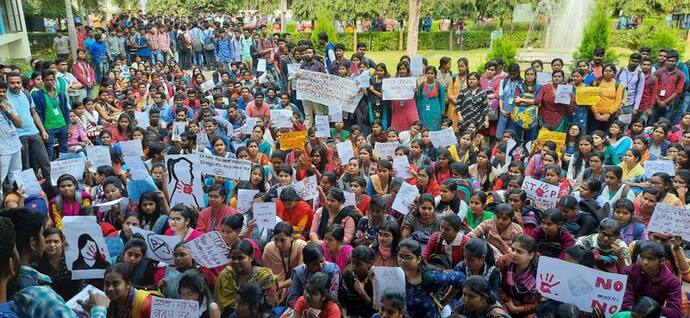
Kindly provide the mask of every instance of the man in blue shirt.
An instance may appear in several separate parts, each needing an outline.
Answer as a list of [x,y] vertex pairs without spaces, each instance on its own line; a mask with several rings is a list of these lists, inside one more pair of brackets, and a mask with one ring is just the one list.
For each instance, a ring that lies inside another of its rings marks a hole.
[[45,130],[29,95],[22,90],[22,81],[20,73],[12,73],[7,76],[9,87],[7,95],[7,100],[20,117],[22,124],[17,130],[22,146],[22,165],[23,169],[27,169],[31,168],[36,172],[40,171],[43,178],[48,178],[50,175],[50,164],[46,150],[44,140],[48,140],[48,134]]
[[331,71],[333,63],[336,59],[336,54],[335,52],[336,48],[333,43],[328,41],[328,36],[325,32],[321,32],[318,36],[319,45],[324,46],[324,59],[326,66],[326,71]]
[[97,83],[100,83],[105,75],[108,69],[108,62],[107,47],[105,43],[102,38],[102,35],[96,35],[95,40],[89,47],[88,45],[88,50],[94,64],[94,70],[96,78]]

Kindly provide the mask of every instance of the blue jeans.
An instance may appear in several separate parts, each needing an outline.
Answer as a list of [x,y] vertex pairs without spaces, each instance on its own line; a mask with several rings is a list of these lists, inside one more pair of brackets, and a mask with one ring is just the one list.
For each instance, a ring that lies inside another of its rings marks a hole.
[[511,119],[506,117],[502,114],[499,114],[499,115],[496,132],[496,138],[500,139],[501,138],[506,129],[512,129],[511,124],[512,120]]
[[67,126],[62,128],[54,129],[47,130],[48,135],[48,139],[45,141],[46,151],[48,155],[49,161],[54,159],[53,147],[55,143],[55,139],[57,138],[59,146],[58,148],[60,153],[66,153],[69,151],[68,144],[68,130]]
[[[506,128],[514,131],[516,135],[515,141],[519,143],[521,141],[528,142],[536,139],[537,135],[538,125],[528,129],[525,129],[520,126],[516,124],[511,120],[509,118],[508,123]],[[497,136],[497,138],[501,138],[502,134]]]
[[195,52],[197,51],[193,52],[193,64],[197,66],[199,68],[203,68],[204,66],[204,51]]
[[165,60],[162,52],[160,51],[152,51],[152,60],[154,64],[159,61],[165,63]]
[[108,62],[107,57],[102,57],[99,61],[95,63],[94,67],[94,71],[97,83],[101,83],[103,78],[107,72],[108,70]]
[[674,125],[679,123],[687,110],[690,103],[690,92],[687,91],[683,93],[683,95],[678,97],[678,101],[673,109],[672,117],[670,119]]

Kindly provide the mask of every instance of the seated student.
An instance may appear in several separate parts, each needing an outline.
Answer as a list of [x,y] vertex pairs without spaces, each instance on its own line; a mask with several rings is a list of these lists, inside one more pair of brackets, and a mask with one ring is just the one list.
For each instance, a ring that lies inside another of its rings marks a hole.
[[520,235],[513,240],[512,245],[512,254],[503,254],[497,261],[497,266],[501,271],[503,278],[499,295],[501,300],[505,305],[506,311],[513,317],[521,317],[528,316],[535,313],[540,297],[536,284],[536,276],[538,260],[538,243],[527,235]]
[[[649,240],[655,241],[659,243],[664,247],[667,254],[665,258],[668,268],[672,271],[674,275],[678,276],[685,282],[690,282],[690,267],[688,259],[683,248],[682,239],[680,236],[671,236],[654,232],[649,232]],[[631,254],[632,262],[636,262],[639,254],[638,246],[644,242],[642,241],[634,241],[629,244],[629,250]],[[687,310],[687,299],[684,294],[683,305],[684,310]]]
[[220,185],[213,185],[208,189],[209,203],[209,207],[202,209],[198,216],[198,219],[196,229],[201,232],[221,231],[222,220],[237,213],[237,211],[225,203],[226,192],[224,187]]
[[292,274],[292,270],[303,263],[302,256],[302,250],[307,243],[300,239],[294,237],[292,228],[288,223],[282,222],[278,222],[274,228],[272,241],[268,243],[265,247],[262,258],[264,266],[270,268],[276,277],[278,291],[278,295],[281,305],[286,297],[291,285],[290,275]]
[[612,205],[620,198],[626,198],[632,201],[635,199],[635,192],[627,185],[622,183],[623,171],[621,167],[617,166],[607,166],[605,169],[605,186],[602,191],[601,196],[606,200]]
[[194,269],[186,270],[179,281],[178,293],[180,297],[174,297],[179,299],[197,301],[199,304],[199,313],[200,317],[217,318],[221,318],[221,312],[217,303],[214,301],[212,289],[209,285],[204,275]]
[[562,227],[565,221],[560,211],[555,208],[549,208],[544,213],[542,219],[542,224],[536,227],[529,235],[538,242],[540,255],[551,257],[557,257],[562,259],[566,256],[566,251],[571,247],[575,245],[575,240],[570,232],[566,231]]
[[[673,178],[668,174],[664,172],[655,172],[649,180],[649,185],[654,187],[660,190],[661,194],[661,198],[658,202],[663,204],[670,205],[682,208],[684,205],[682,201],[674,194],[675,190],[673,184]],[[641,203],[638,196],[638,200],[635,202],[637,206]]]
[[682,296],[681,283],[677,276],[675,276],[667,266],[665,261],[666,255],[664,247],[656,241],[645,241],[639,247],[639,256],[640,261],[626,268],[621,272],[627,276],[626,290],[621,309],[631,309],[635,300],[641,297],[646,296],[655,300],[660,304],[664,304],[662,308],[662,315],[671,318],[678,318],[682,316],[681,307],[681,300]]
[[318,242],[322,249],[324,255],[324,259],[328,262],[335,263],[340,268],[341,272],[346,268],[350,260],[350,256],[353,249],[351,245],[343,243],[344,235],[344,228],[339,224],[331,224],[328,228],[324,236],[324,240]]
[[332,224],[341,224],[345,230],[343,242],[348,245],[354,236],[356,220],[357,219],[355,215],[352,207],[344,207],[345,198],[342,190],[334,187],[335,188],[331,188],[326,199],[326,204],[315,212],[314,217],[314,221],[311,225],[311,229],[310,240],[314,242],[325,238],[325,234],[328,227]]
[[457,180],[452,178],[443,181],[440,188],[440,199],[435,209],[436,212],[441,214],[448,213],[457,214],[466,207],[466,203],[462,200],[457,192]]
[[479,191],[472,193],[467,210],[465,220],[466,225],[471,229],[475,228],[482,222],[491,219],[495,217],[493,212],[487,211],[485,210],[487,199],[486,193]]
[[79,292],[80,281],[72,281],[71,273],[68,269],[65,260],[64,252],[65,246],[65,238],[61,230],[54,227],[44,229],[42,234],[45,241],[45,248],[40,260],[33,268],[46,275],[51,279],[53,290],[65,299],[70,299]]
[[154,275],[154,284],[157,285],[164,296],[170,298],[179,298],[178,288],[180,280],[185,271],[192,269],[198,271],[203,274],[208,285],[212,288],[215,284],[216,278],[216,274],[209,269],[197,265],[196,261],[192,258],[191,254],[184,241],[182,241],[174,247],[173,252],[174,259],[172,265],[157,268]]
[[510,248],[514,238],[523,234],[523,230],[522,227],[513,221],[513,208],[510,204],[504,203],[499,203],[495,209],[495,219],[491,219],[483,222],[467,235],[470,240],[479,237],[485,237],[489,243],[503,254],[509,254],[512,248]]
[[91,199],[89,193],[78,188],[78,184],[76,180],[73,176],[65,174],[59,177],[56,183],[59,193],[50,200],[49,207],[50,218],[55,227],[62,229],[62,216],[74,216],[79,215],[79,211],[81,207],[91,206]]
[[653,213],[657,204],[662,200],[662,193],[660,189],[654,186],[651,186],[644,189],[639,199],[638,198],[639,203],[636,207],[635,216],[640,219],[640,222],[646,226],[648,225],[651,219]]
[[460,218],[457,214],[447,214],[442,217],[440,227],[440,231],[434,232],[429,239],[428,243],[425,248],[423,253],[423,257],[426,262],[436,258],[441,258],[443,263],[447,265],[446,269],[454,268],[458,263],[464,259],[464,246],[469,240],[462,229],[462,222]]
[[626,150],[623,156],[623,161],[617,165],[622,169],[623,173],[622,177],[623,183],[633,188],[634,189],[638,189],[643,186],[648,179],[645,173],[644,169],[641,164],[641,156],[640,152],[633,148]]
[[340,303],[349,317],[370,317],[376,312],[373,308],[373,288],[372,281],[369,277],[374,259],[374,252],[370,247],[361,245],[355,248],[352,253],[351,260],[351,264],[343,272],[340,286],[338,294]]
[[311,206],[303,200],[302,200],[293,187],[287,187],[279,195],[280,199],[276,201],[276,208],[277,216],[289,224],[293,227],[294,235],[304,238],[304,235],[306,235],[311,227],[313,218],[313,212]]
[[[595,233],[598,223],[598,217],[596,212],[600,210],[601,208],[596,201],[585,199],[578,203],[577,199],[573,196],[567,196],[560,199],[557,204],[557,208],[560,210],[564,220],[564,229],[572,234],[575,238]],[[600,186],[598,183],[595,185],[589,183],[597,183],[594,181],[589,181],[582,184],[581,187],[592,187],[592,188]]]
[[393,220],[392,216],[385,213],[386,203],[382,196],[378,195],[375,195],[371,198],[368,211],[362,211],[368,213],[359,220],[356,227],[355,238],[353,241],[352,245],[355,246],[363,244],[369,246],[375,241],[376,241],[377,233],[382,224],[386,221]]
[[373,318],[403,318],[408,317],[406,311],[406,305],[405,294],[400,293],[393,291],[386,291],[381,297],[381,307],[378,312],[371,316]]
[[542,179],[545,174],[545,169],[546,165],[551,164],[556,164],[560,166],[560,163],[556,154],[557,146],[555,142],[551,141],[545,141],[541,148],[539,153],[534,154],[529,160],[526,168],[525,175],[537,179]]
[[145,290],[152,290],[157,289],[154,285],[154,275],[157,262],[149,259],[145,257],[147,250],[146,242],[142,239],[140,235],[136,235],[126,243],[124,248],[122,257],[118,258],[118,262],[123,262],[132,267],[131,282],[135,288]]
[[175,235],[181,238],[183,242],[188,242],[204,234],[192,227],[192,223],[193,213],[190,208],[181,204],[178,204],[170,210],[168,221],[170,228],[166,230],[165,235],[171,236]]
[[373,263],[374,266],[386,266],[393,267],[397,266],[397,247],[401,237],[400,227],[395,220],[387,220],[380,226],[373,244],[371,244],[371,248],[374,250],[375,256]]
[[548,184],[555,185],[559,186],[558,199],[568,195],[571,190],[570,185],[566,178],[563,178],[561,166],[553,164],[548,164],[545,168],[545,174],[542,180]]
[[499,290],[501,281],[501,272],[495,266],[495,258],[493,248],[483,239],[476,238],[469,241],[464,247],[464,260],[459,263],[453,270],[464,273],[466,277],[476,276],[474,275],[482,276],[488,283],[492,291],[497,294]]
[[527,200],[527,192],[519,188],[518,188],[516,189],[511,189],[508,193],[507,202],[512,206],[514,213],[513,221],[522,227],[525,234],[528,234],[538,225],[539,221],[536,214]]
[[330,299],[337,299],[340,277],[340,271],[337,265],[325,261],[320,246],[314,243],[309,243],[304,248],[302,252],[303,256],[304,264],[298,266],[292,271],[291,280],[291,287],[287,299],[287,304],[294,309],[299,296],[304,295],[305,285],[308,279],[317,273],[324,273],[329,279],[331,284],[327,288]]
[[619,199],[613,207],[613,218],[618,222],[621,229],[620,234],[620,238],[628,245],[635,241],[643,241],[647,240],[647,234],[646,227],[638,219],[634,217],[634,203],[627,199]]
[[510,317],[507,311],[501,305],[498,297],[492,287],[483,276],[471,276],[465,282],[462,291],[462,301],[459,306],[453,309],[454,312],[465,317],[476,317],[505,318]]
[[619,238],[620,234],[620,228],[617,221],[610,219],[605,219],[600,222],[598,233],[586,236],[578,237],[576,244],[582,246],[587,250],[591,251],[594,257],[594,268],[613,273],[621,273],[625,267],[631,264],[631,258],[626,244]]
[[329,291],[331,281],[329,276],[323,273],[317,272],[307,279],[305,287],[305,293],[296,300],[294,307],[283,313],[282,318],[295,317],[308,317],[331,318],[337,318],[341,317],[340,309],[332,295]]
[[148,317],[151,310],[151,298],[156,296],[160,297],[161,295],[157,290],[148,291],[137,288],[134,282],[134,269],[126,263],[117,263],[106,270],[104,281],[104,289],[110,301],[108,309],[108,317],[120,317],[124,316],[133,317]]
[[427,240],[432,233],[439,230],[441,218],[439,214],[435,213],[434,208],[435,200],[433,196],[429,194],[422,194],[419,198],[416,210],[409,213],[404,217],[402,225],[402,237],[414,236],[419,240],[424,241],[424,237]]
[[[161,198],[156,192],[150,191],[146,191],[141,194],[139,201],[139,210],[141,217],[141,228],[152,231],[157,234],[164,234],[169,228],[168,215],[169,208],[166,200]],[[113,186],[117,184],[117,182],[113,182]],[[107,186],[108,182],[103,184]]]
[[620,311],[613,315],[612,318],[629,318],[633,317],[644,318],[654,318],[662,316],[662,310],[657,301],[647,296],[637,298],[629,311]]

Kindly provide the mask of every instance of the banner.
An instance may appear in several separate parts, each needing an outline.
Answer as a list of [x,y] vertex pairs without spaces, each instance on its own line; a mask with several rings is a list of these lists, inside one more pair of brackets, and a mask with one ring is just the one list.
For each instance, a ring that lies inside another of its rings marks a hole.
[[307,137],[307,131],[296,131],[292,132],[286,132],[281,135],[279,139],[280,150],[287,150],[303,148],[305,144]]
[[356,81],[348,78],[344,78],[329,74],[304,70],[299,70],[297,74],[299,75],[296,82],[297,99],[310,101],[329,106],[337,106],[344,111],[350,113],[354,112],[363,94],[360,90]]
[[185,244],[193,259],[200,265],[206,268],[213,268],[231,263],[227,256],[228,247],[219,232],[215,231],[208,232],[186,243]]
[[627,281],[627,275],[610,273],[571,263],[555,258],[540,256],[538,265],[536,285],[541,295],[556,301],[573,304],[585,312],[591,312],[595,308],[600,309],[606,317],[610,317],[621,309]]
[[101,228],[97,222],[96,216],[66,216],[62,218],[63,226],[63,232],[66,240],[65,255],[65,261],[67,269],[71,271],[73,280],[88,279],[101,279],[105,273],[105,269],[108,267],[110,258],[108,249],[102,234]]
[[50,161],[51,171],[51,183],[55,186],[57,186],[57,181],[59,177],[66,174],[73,176],[77,180],[83,180],[83,177],[85,169],[85,160],[82,158],[78,158],[74,159],[70,159],[54,161]]
[[595,105],[599,102],[600,98],[600,87],[587,87],[582,86],[575,88],[576,104],[581,106],[584,105]]
[[543,210],[549,208],[555,207],[558,199],[558,194],[560,190],[559,186],[550,184],[527,176],[524,180],[522,187],[522,189],[526,191],[528,197],[531,201],[532,205]]
[[200,209],[205,206],[204,199],[203,182],[200,178],[201,173],[199,167],[199,156],[195,154],[187,155],[166,155],[165,158],[168,175],[168,182],[167,187],[169,195],[169,203],[172,208],[177,204],[183,204],[189,206],[195,206]]
[[252,162],[247,160],[233,159],[210,155],[202,154],[198,154],[199,160],[198,170],[203,174],[227,178],[236,180],[249,181],[251,172]]
[[677,236],[681,236],[686,241],[690,240],[690,227],[687,225],[690,224],[690,210],[661,203],[657,203],[647,228],[648,232],[653,232]]
[[417,81],[416,77],[397,77],[395,78],[387,78],[383,79],[382,86],[382,90],[383,100],[406,100],[413,99],[415,95],[415,89],[417,85]]

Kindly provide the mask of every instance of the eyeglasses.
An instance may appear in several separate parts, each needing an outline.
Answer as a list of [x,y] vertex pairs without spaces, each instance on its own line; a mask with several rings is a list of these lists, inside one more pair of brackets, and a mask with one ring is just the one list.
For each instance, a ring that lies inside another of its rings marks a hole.
[[398,260],[406,262],[410,262],[416,259],[417,258],[413,255],[400,255],[400,254],[396,257],[398,257]]

